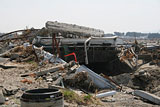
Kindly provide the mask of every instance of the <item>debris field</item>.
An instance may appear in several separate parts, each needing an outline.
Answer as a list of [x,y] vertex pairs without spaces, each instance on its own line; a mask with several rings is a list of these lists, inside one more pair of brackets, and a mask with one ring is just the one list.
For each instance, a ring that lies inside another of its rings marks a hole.
[[[47,101],[51,101],[47,104],[51,107],[56,105],[58,107],[105,107],[118,106],[123,107],[130,106],[137,107],[135,106],[146,107],[158,107],[160,104],[160,86],[159,47],[151,49],[149,49],[141,44],[140,45],[138,40],[134,40],[131,47],[126,46],[124,42],[119,42],[120,38],[115,36],[113,37],[103,37],[104,33],[102,30],[96,29],[75,25],[49,21],[43,29],[31,29],[14,31],[3,35],[0,38],[0,106],[5,107],[27,107],[26,104],[32,107],[36,106],[32,102],[33,98],[26,100],[27,93],[37,89],[38,90],[42,90],[46,89],[50,91],[51,89],[55,90],[59,93],[49,97]],[[48,105],[39,97],[35,96],[33,97],[38,98],[37,104]],[[35,94],[39,92],[35,91]],[[56,97],[59,98],[57,101]]]

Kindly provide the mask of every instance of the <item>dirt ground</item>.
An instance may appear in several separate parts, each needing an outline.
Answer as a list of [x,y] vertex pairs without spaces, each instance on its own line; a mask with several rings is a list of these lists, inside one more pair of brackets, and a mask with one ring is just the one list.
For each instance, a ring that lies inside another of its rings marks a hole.
[[[31,63],[22,63],[24,62],[18,63],[13,61],[11,62],[6,59],[1,58],[0,60],[0,64],[2,64],[8,66],[16,66],[17,68],[4,69],[0,68],[0,87],[2,87],[8,90],[19,90],[13,95],[5,96],[6,100],[5,104],[1,105],[0,106],[5,107],[20,107],[20,98],[24,91],[29,89],[42,88],[46,88],[48,87],[48,83],[42,78],[35,79],[35,78],[30,76],[28,77],[21,77],[22,74],[37,72],[42,69],[45,69],[49,67],[50,66],[55,66],[53,65],[46,65],[42,67],[40,67],[36,66]],[[145,66],[140,67],[140,69],[139,70],[132,74],[131,73],[123,74],[116,76],[113,77],[114,80],[122,86],[123,86],[122,91],[123,92],[117,92],[116,95],[115,95],[108,97],[102,98],[101,101],[100,105],[91,104],[89,105],[79,105],[75,103],[69,103],[65,101],[64,102],[65,107],[111,107],[136,107],[158,107],[158,105],[154,105],[153,103],[143,100],[139,97],[133,96],[132,93],[133,89],[129,88],[129,86],[136,89],[140,89],[142,88],[147,91],[151,92],[157,95],[159,95],[159,91],[160,92],[157,88],[159,85],[159,77],[156,81],[154,78],[148,80],[153,81],[151,83],[155,85],[154,89],[152,90],[148,89],[147,87],[151,85],[144,85],[146,86],[145,88],[141,87],[136,88],[136,84],[135,87],[132,87],[131,84],[137,83],[134,81],[135,77],[137,81],[137,73],[141,74],[145,74],[138,71],[146,70],[144,69],[151,70],[147,73],[150,73],[151,77],[150,75],[151,78],[153,74],[153,77],[159,76],[159,72],[159,68],[155,66],[143,65]],[[29,83],[24,83],[20,81],[24,79],[25,79],[25,78],[33,82]],[[137,86],[139,86],[138,83]],[[158,73],[154,73],[157,72],[158,72]]]

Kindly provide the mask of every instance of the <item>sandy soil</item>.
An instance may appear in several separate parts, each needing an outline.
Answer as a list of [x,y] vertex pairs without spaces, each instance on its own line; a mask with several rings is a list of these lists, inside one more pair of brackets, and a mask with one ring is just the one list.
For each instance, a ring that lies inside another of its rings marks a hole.
[[[18,88],[18,92],[14,95],[9,96],[5,96],[6,100],[7,100],[4,105],[0,105],[0,106],[9,107],[19,107],[20,105],[20,98],[24,91],[29,89],[40,88],[46,88],[48,87],[48,83],[44,80],[40,78],[37,79],[37,80],[33,77],[21,77],[22,74],[31,73],[36,72],[43,68],[43,69],[47,68],[47,66],[35,68],[30,65],[32,64],[24,63],[11,62],[1,58],[0,63],[1,64],[9,66],[11,65],[13,66],[17,66],[17,68],[4,69],[0,68],[0,86],[8,90],[17,90]],[[117,94],[113,96],[107,97],[101,99],[101,105],[97,105],[93,104],[87,105],[86,107],[127,107],[158,107],[158,105],[155,105],[151,103],[141,99],[138,97],[132,95],[131,92],[134,91],[130,88],[124,86],[128,84],[126,84],[126,81],[124,81],[120,80],[123,82],[121,82],[123,86],[123,92],[117,92]],[[68,103],[65,101],[64,100],[65,107],[85,107],[84,105],[79,105],[75,103]],[[32,81],[33,82],[29,84],[27,83],[22,83],[21,80],[25,79],[25,78]],[[130,77],[128,76],[126,80]],[[47,65],[49,66],[51,66],[52,65]],[[123,76],[124,77],[126,78],[127,77]],[[125,79],[123,78],[122,78],[120,79]],[[126,74],[128,75],[130,74]],[[118,76],[117,77],[118,79]]]

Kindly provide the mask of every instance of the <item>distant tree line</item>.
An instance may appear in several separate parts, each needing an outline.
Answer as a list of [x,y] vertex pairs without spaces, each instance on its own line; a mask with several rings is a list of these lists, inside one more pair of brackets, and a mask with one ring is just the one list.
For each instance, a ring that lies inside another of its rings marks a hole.
[[129,32],[125,33],[119,32],[114,32],[113,36],[114,35],[118,36],[131,37],[147,37],[151,39],[154,38],[160,38],[160,33],[148,33],[134,32]]
[[160,33],[150,33],[148,36],[148,38],[160,38]]

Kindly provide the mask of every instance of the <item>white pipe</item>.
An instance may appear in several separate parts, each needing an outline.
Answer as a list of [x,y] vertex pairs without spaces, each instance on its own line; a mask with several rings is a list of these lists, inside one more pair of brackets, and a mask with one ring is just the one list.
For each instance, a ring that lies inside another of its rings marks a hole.
[[108,97],[106,96],[111,96],[116,94],[116,91],[108,91],[110,92],[101,93],[96,95],[97,98]]
[[84,47],[85,55],[85,64],[88,64],[88,58],[87,49],[87,45],[86,47],[87,42],[89,42],[92,38],[93,37],[89,37],[84,43]]
[[106,39],[108,40],[111,39],[117,39],[119,37],[117,36],[113,36],[111,37],[91,37],[94,39],[104,39],[102,40]]

